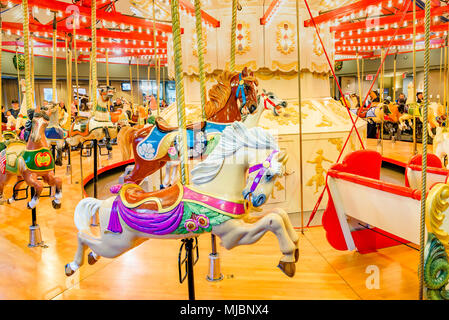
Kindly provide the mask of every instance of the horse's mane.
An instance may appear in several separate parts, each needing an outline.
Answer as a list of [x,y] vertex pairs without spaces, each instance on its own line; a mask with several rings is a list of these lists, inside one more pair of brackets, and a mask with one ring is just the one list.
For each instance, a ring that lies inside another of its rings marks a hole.
[[218,144],[206,160],[196,165],[192,172],[192,182],[196,184],[202,184],[210,182],[217,176],[221,169],[226,158],[234,154],[240,149],[244,147],[255,149],[264,149],[279,150],[278,144],[272,135],[268,131],[258,127],[254,127],[249,129],[242,123],[236,121],[225,129],[222,134]]
[[[209,119],[215,115],[224,108],[230,96],[232,90],[231,83],[232,78],[240,74],[236,72],[231,72],[225,69],[216,79],[218,83],[213,86],[209,91],[209,99],[206,103],[205,107],[206,117]],[[242,77],[244,81],[252,81],[258,85],[257,79],[253,76]]]
[[238,73],[228,72],[230,71],[225,71],[220,75],[216,79],[218,83],[213,86],[209,91],[209,99],[205,106],[205,110],[207,118],[211,118],[221,110],[226,104],[228,100],[232,90],[231,85],[231,79]]

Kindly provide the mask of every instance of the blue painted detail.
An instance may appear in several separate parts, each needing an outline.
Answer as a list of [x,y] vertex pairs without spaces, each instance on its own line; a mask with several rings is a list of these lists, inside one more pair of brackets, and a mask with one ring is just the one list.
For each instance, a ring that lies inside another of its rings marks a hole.
[[50,127],[52,128],[47,128],[45,131],[45,135],[47,139],[54,140],[60,140],[64,139],[64,132],[62,128]]
[[[207,122],[205,127],[201,130],[199,129],[187,130],[187,145],[189,149],[196,149],[196,153],[202,154],[205,149],[207,145],[207,141],[213,135],[222,133],[224,129],[229,125],[225,124],[211,122]],[[149,161],[154,159],[157,155],[157,151],[161,142],[166,137],[168,133],[162,132],[155,126],[154,126],[149,135],[137,145],[137,151],[140,157],[145,160]]]

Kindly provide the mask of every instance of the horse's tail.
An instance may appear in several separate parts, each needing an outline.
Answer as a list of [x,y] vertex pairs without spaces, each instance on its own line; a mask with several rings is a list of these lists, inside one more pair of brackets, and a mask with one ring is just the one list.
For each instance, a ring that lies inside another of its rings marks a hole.
[[89,230],[90,226],[91,219],[95,213],[99,210],[103,201],[93,198],[86,198],[81,200],[76,207],[74,216],[74,220],[75,224],[79,231]]
[[131,159],[132,148],[133,140],[133,135],[137,130],[136,128],[132,127],[125,127],[120,130],[120,131],[118,135],[117,140],[121,150],[122,154],[123,161],[125,161]]

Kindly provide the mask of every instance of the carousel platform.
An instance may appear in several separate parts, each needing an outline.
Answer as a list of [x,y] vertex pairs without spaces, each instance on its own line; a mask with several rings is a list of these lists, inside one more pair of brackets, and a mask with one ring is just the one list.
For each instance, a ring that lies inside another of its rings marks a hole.
[[[413,142],[396,141],[394,144],[392,141],[386,140],[383,141],[383,153],[381,147],[382,146],[378,145],[377,139],[367,139],[366,145],[366,149],[373,150],[378,152],[382,154],[384,162],[387,162],[395,165],[400,166],[405,168],[408,162],[413,155]],[[417,148],[418,153],[421,154],[422,152],[422,144],[418,143]],[[433,146],[429,144],[428,147],[428,152],[432,154]]]
[[[64,275],[64,265],[73,259],[76,248],[76,228],[73,221],[74,208],[81,199],[79,153],[72,153],[73,173],[72,179],[65,174],[65,167],[57,167],[57,174],[64,178],[62,207],[59,211],[52,209],[50,198],[41,198],[38,209],[38,221],[46,247],[28,248],[28,228],[31,223],[31,214],[23,200],[0,208],[0,274],[0,299],[188,299],[187,284],[179,284],[177,261],[180,242],[175,240],[151,240],[113,260],[102,258],[94,266],[86,265],[69,278]],[[280,256],[276,237],[269,233],[254,245],[239,247],[229,251],[219,247],[224,281],[213,283],[206,281],[210,243],[210,235],[199,236],[200,258],[195,268],[196,299],[387,299],[417,299],[418,285],[417,268],[419,252],[405,246],[398,246],[363,255],[356,252],[340,252],[328,245],[323,227],[312,227],[304,231],[300,238],[300,258],[295,276],[289,279],[276,266]],[[100,156],[100,167],[105,172],[114,167],[121,166],[118,147],[114,147],[112,160],[107,160],[107,156]],[[370,274],[366,272],[373,266],[379,267],[379,289],[367,288],[366,282]],[[93,170],[93,158],[83,158],[84,178],[86,183]],[[12,186],[8,186],[5,191],[7,197],[11,196]]]

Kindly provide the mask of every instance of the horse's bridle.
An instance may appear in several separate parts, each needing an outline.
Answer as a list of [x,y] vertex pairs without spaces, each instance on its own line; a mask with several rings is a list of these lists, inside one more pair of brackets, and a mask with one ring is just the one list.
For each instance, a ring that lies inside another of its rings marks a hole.
[[279,152],[278,150],[273,150],[271,153],[264,162],[253,166],[249,168],[249,174],[254,173],[252,172],[258,171],[258,172],[254,180],[249,192],[251,194],[255,191],[259,184],[263,176],[266,172],[271,166],[271,163],[275,154]]
[[246,105],[247,100],[244,88],[245,83],[242,76],[242,73],[240,73],[239,76],[239,82],[236,93],[236,98],[239,99],[241,93],[242,101],[241,109],[242,108]]
[[267,96],[263,93],[261,95],[264,100],[264,108],[267,110],[269,110],[268,105],[269,104],[275,108],[276,108],[276,104]]

